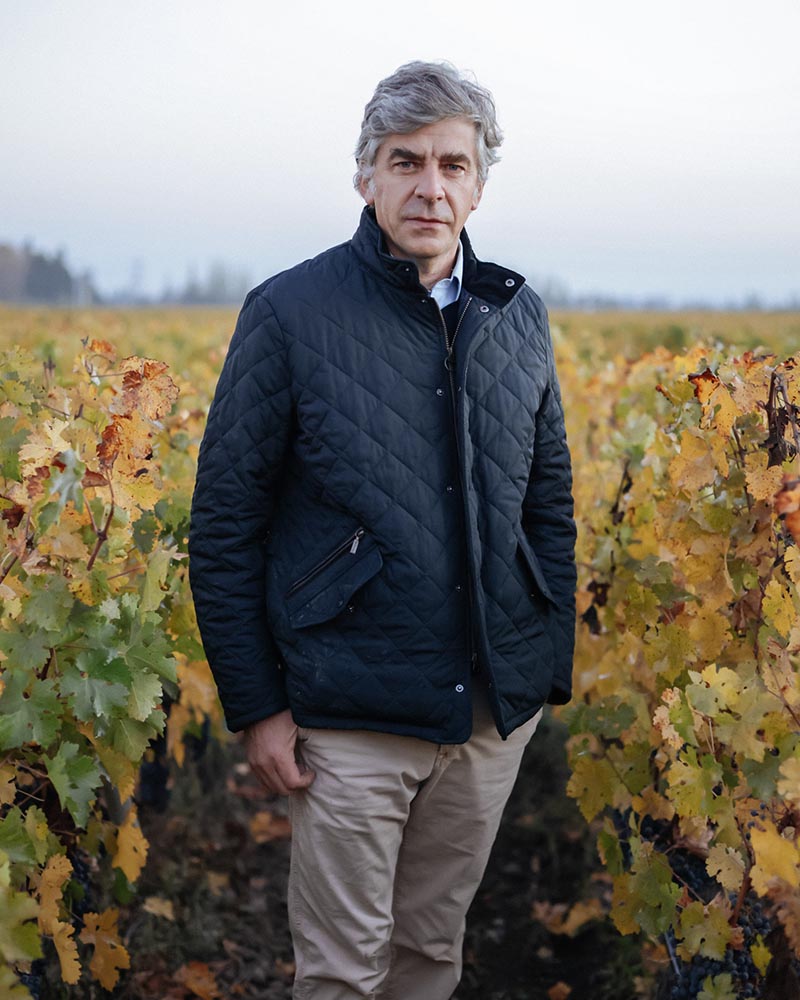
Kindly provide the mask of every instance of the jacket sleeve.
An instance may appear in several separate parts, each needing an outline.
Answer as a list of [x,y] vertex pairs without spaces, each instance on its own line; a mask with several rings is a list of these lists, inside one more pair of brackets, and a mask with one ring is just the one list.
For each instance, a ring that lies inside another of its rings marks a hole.
[[548,372],[547,384],[537,416],[533,462],[523,505],[522,522],[524,530],[537,556],[556,603],[551,610],[549,628],[555,651],[555,665],[552,688],[548,700],[555,705],[570,701],[572,689],[572,670],[575,635],[575,600],[576,578],[575,553],[576,530],[573,504],[571,462],[567,444],[563,410],[546,310],[539,301],[541,329],[545,337]]
[[200,632],[208,660],[213,673],[229,728],[234,731],[288,707],[278,651],[267,627],[265,591],[265,541],[287,452],[292,415],[290,377],[284,336],[268,300],[256,289],[245,298],[211,407],[205,434],[200,447],[189,538],[190,579]]

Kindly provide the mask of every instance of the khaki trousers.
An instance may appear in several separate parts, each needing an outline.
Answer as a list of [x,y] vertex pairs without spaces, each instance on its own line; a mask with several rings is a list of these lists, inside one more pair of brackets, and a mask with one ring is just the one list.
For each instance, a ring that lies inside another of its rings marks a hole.
[[299,729],[299,755],[317,775],[309,789],[289,796],[293,832],[288,904],[296,964],[294,1000],[353,1000],[358,997],[385,1000],[449,1000],[460,979],[466,913],[481,880],[525,747],[539,722],[540,712],[503,742],[498,735],[483,692],[474,694],[474,730],[469,742],[457,746],[437,745],[415,738],[363,731]]

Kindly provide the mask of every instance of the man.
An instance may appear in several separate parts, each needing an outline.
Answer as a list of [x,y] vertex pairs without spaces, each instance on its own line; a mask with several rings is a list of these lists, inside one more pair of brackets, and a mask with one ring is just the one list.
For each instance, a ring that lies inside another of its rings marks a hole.
[[261,284],[246,298],[215,395],[200,455],[190,538],[191,578],[200,628],[231,730],[244,730],[248,759],[268,791],[289,795],[293,832],[289,911],[296,956],[295,999],[304,1000],[374,997],[399,1000],[447,1000],[459,982],[465,914],[481,877],[525,747],[546,703],[570,699],[575,576],[570,464],[545,308],[518,273],[476,259],[463,226],[478,204],[501,138],[490,93],[446,64],[413,62],[380,83],[366,109],[357,149],[356,185],[366,204],[354,239]]

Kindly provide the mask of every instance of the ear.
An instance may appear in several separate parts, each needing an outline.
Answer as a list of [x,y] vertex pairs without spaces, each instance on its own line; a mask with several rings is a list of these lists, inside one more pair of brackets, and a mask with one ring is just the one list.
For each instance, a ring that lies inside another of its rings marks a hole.
[[370,206],[374,205],[375,197],[370,180],[362,176],[359,185],[359,190],[367,205]]
[[484,185],[481,183],[476,186],[474,193],[471,205],[471,211],[477,209],[481,199]]

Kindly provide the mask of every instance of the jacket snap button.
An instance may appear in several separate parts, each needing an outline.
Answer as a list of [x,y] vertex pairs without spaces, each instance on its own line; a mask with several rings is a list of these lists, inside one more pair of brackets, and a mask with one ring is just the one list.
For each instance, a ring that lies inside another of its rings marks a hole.
[[456,692],[461,693],[464,691],[464,685],[462,684],[457,684],[455,687]]
[[513,287],[515,284],[515,280],[511,278],[507,278],[509,279],[506,279],[505,283],[507,287]]
[[348,613],[352,613],[355,611],[355,607],[353,604],[349,604],[346,609]]
[[453,485],[448,484],[446,487],[446,492],[449,493],[453,493],[454,489]]
[[481,305],[483,306],[480,306],[480,311],[483,313],[488,313],[489,311],[489,307],[485,305]]
[[463,586],[461,584],[457,584],[455,588],[456,592],[460,592],[463,590]]
[[444,392],[443,388],[439,387],[436,390],[436,394],[437,396],[441,396],[445,393]]

